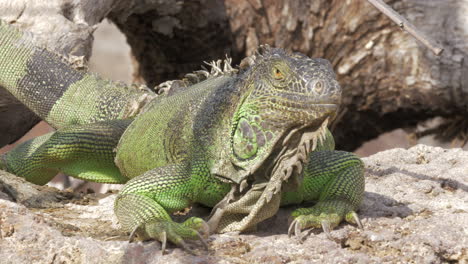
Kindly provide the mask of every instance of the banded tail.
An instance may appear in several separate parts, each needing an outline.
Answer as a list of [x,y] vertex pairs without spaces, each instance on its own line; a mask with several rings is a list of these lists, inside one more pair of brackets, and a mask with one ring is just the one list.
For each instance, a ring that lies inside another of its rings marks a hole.
[[14,96],[44,120],[57,129],[74,124],[84,124],[116,119],[122,119],[134,116],[140,111],[142,107],[155,97],[155,93],[146,88],[141,89],[102,79],[95,75],[74,69],[58,55],[45,49],[34,45],[28,33],[22,32],[0,20],[0,85],[10,92]]

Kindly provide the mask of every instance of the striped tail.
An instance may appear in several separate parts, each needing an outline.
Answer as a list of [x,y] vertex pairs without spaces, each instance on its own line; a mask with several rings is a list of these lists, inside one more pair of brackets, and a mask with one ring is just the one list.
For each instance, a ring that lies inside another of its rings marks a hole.
[[102,79],[95,75],[74,69],[60,56],[43,48],[38,47],[32,44],[32,37],[27,33],[21,32],[4,22],[0,22],[0,85],[10,92],[14,96],[44,120],[57,129],[73,124],[84,124],[116,119],[122,119],[134,116],[140,111],[142,107],[155,97],[155,93],[144,87],[128,86]]

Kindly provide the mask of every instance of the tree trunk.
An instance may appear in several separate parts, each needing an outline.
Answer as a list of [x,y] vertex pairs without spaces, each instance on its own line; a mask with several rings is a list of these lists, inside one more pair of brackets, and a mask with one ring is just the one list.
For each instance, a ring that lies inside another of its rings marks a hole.
[[234,39],[235,49],[251,54],[258,43],[265,43],[304,53],[310,56],[328,58],[332,63],[344,90],[343,99],[343,106],[339,121],[334,127],[334,133],[341,148],[352,150],[359,146],[362,142],[389,130],[401,127],[413,126],[419,121],[439,115],[448,117],[457,114],[468,115],[468,65],[466,61],[468,50],[468,1],[444,0],[418,1],[414,0],[386,1],[420,29],[441,42],[446,49],[442,57],[436,57],[409,35],[401,30],[386,17],[364,0],[343,1],[339,0],[294,1],[280,0],[246,1],[226,0],[229,17],[236,17],[231,22],[231,30],[236,33]]
[[[78,68],[85,67],[90,56],[93,38],[92,34],[100,21],[107,17],[120,26],[132,47],[135,60],[135,81],[153,86],[169,78],[198,69],[204,60],[217,59],[230,53],[231,36],[223,2],[213,0],[196,2],[167,0],[144,1],[134,0],[130,1],[112,0],[0,0],[0,18],[20,29],[34,33],[36,44],[62,55]],[[39,121],[38,117],[14,98],[0,86],[0,147],[13,142],[23,135],[35,124]],[[174,34],[175,30],[183,32]]]
[[[467,115],[468,109],[468,67],[465,61],[468,51],[468,2],[460,0],[433,0],[429,1],[407,0],[386,1],[420,29],[441,42],[446,49],[442,57],[436,57],[405,32],[401,30],[365,0],[320,0],[302,1],[280,0],[244,0],[156,1],[138,5],[136,1],[122,1],[114,0],[98,1],[102,7],[96,8],[96,1],[84,0],[50,2],[42,1],[48,5],[55,5],[47,16],[30,16],[39,8],[31,4],[39,1],[23,0],[13,2],[28,2],[25,11],[17,20],[18,24],[25,25],[34,32],[35,24],[24,22],[32,19],[48,30],[40,30],[42,37],[50,42],[37,42],[62,53],[85,59],[89,57],[93,27],[106,16],[116,23],[126,36],[135,59],[135,80],[153,86],[168,79],[178,78],[184,73],[199,69],[202,62],[231,55],[237,64],[243,56],[252,54],[258,45],[265,43],[290,50],[302,52],[313,57],[324,57],[332,62],[344,91],[342,111],[333,127],[339,146],[343,149],[352,150],[365,141],[391,129],[415,125],[419,121],[435,116]],[[59,39],[68,45],[57,45]],[[59,26],[64,29],[62,33],[55,28]],[[5,0],[0,0],[0,7],[4,6]],[[64,37],[63,32],[72,32]]]

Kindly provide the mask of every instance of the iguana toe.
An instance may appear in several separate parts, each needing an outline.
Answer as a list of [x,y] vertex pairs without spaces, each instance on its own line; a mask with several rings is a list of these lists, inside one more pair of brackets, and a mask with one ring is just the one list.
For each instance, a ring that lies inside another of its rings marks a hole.
[[347,214],[346,213],[345,220],[349,223],[355,224],[361,229],[363,229],[364,228],[360,219],[358,215],[355,211],[352,211]]
[[131,243],[133,242],[137,234],[137,229],[138,231],[139,227],[135,227],[132,231],[129,236],[128,242]]
[[[178,245],[179,246],[181,247],[186,251],[193,255],[197,255],[195,251],[194,251],[189,247],[185,241],[181,240]],[[164,250],[162,250],[162,254],[164,254]]]
[[161,253],[164,254],[166,248],[167,242],[167,234],[164,230],[161,235]]
[[135,229],[130,233],[129,241],[132,242],[137,234],[141,240],[145,240],[154,239],[159,241],[162,243],[161,250],[164,255],[166,247],[168,241],[182,248],[192,254],[196,254],[188,245],[184,240],[200,240],[206,250],[208,246],[206,239],[210,233],[206,231],[209,230],[205,221],[200,218],[192,217],[182,223],[178,223],[171,221],[157,220],[148,222],[142,226]]
[[203,238],[208,238],[210,234],[210,228],[207,222],[206,223],[203,219],[196,217],[191,217],[182,223],[183,226],[194,229],[198,231],[197,234]]
[[310,228],[322,228],[327,237],[331,238],[331,231],[344,220],[347,222],[358,225],[359,229],[363,227],[361,222],[358,217],[357,213],[353,210],[349,204],[343,201],[327,201],[323,202],[320,202],[311,208],[301,208],[296,210],[291,214],[294,219],[289,226],[288,233],[290,238],[293,234],[298,237],[302,234],[302,230]]
[[201,241],[203,245],[206,250],[209,250],[209,247],[207,242],[205,238],[198,232],[197,233],[198,237],[200,241]]

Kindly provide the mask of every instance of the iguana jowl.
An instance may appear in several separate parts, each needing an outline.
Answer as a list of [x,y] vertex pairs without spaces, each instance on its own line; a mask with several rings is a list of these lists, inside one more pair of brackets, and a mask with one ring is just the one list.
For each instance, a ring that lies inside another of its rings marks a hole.
[[[211,232],[242,231],[251,230],[261,221],[275,214],[281,205],[315,201],[315,206],[294,210],[290,232],[298,233],[304,228],[321,227],[328,232],[344,219],[350,222],[359,223],[355,212],[362,200],[364,188],[363,164],[354,154],[335,150],[333,138],[327,128],[328,122],[334,118],[340,102],[341,91],[329,62],[322,59],[312,59],[297,53],[288,53],[280,49],[266,48],[255,56],[246,59],[239,70],[232,69],[229,64],[213,63],[211,73],[202,71],[191,75],[160,96],[146,89],[137,89],[103,80],[91,74],[75,70],[54,54],[31,44],[28,36],[3,23],[0,27],[0,84],[58,130],[25,143],[0,158],[0,167],[38,184],[45,184],[59,172],[90,181],[126,184],[115,201],[115,212],[123,228],[144,239],[149,238],[172,242],[185,247],[184,239],[196,239],[209,228]],[[194,217],[182,223],[173,222],[169,214],[188,207],[195,202],[215,208],[208,226],[202,219]],[[207,74],[203,81],[193,80]]]

